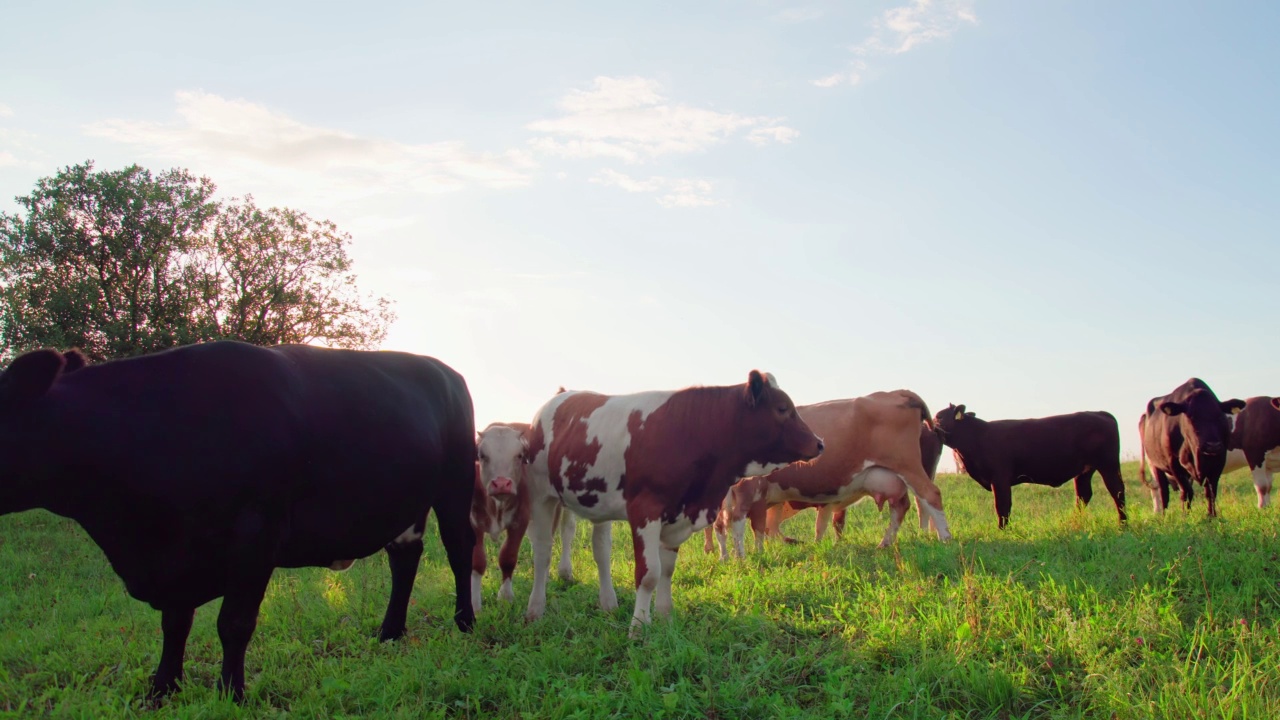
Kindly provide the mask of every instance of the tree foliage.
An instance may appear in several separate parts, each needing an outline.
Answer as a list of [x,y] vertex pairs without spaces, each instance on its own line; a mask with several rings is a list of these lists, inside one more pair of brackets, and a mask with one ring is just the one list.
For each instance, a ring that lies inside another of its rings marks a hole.
[[135,165],[118,171],[96,171],[90,161],[38,181],[31,195],[17,198],[21,213],[0,213],[0,352],[8,356],[35,347],[79,347],[95,360],[123,357],[205,340],[236,339],[263,345],[312,342],[340,347],[367,348],[380,344],[393,317],[388,301],[361,296],[347,251],[351,239],[331,222],[314,220],[296,209],[257,207],[251,197],[223,202],[214,200],[215,184],[179,168],[156,174]]

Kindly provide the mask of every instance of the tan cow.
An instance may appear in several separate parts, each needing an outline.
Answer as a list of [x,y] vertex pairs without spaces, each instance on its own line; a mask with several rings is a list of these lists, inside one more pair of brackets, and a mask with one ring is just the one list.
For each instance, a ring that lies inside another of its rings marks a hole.
[[951,536],[942,508],[940,490],[925,469],[921,454],[922,423],[930,419],[927,407],[918,395],[905,389],[852,399],[831,401],[797,408],[800,415],[826,442],[827,451],[815,462],[792,465],[741,481],[731,490],[723,508],[724,525],[718,523],[723,558],[726,554],[723,526],[732,525],[736,554],[743,556],[746,519],[752,518],[758,551],[762,546],[767,508],[793,502],[821,505],[828,510],[845,507],[864,498],[873,498],[879,507],[888,502],[891,509],[890,523],[880,547],[891,545],[910,506],[908,489],[920,500],[922,526],[931,521],[940,539],[947,542]]

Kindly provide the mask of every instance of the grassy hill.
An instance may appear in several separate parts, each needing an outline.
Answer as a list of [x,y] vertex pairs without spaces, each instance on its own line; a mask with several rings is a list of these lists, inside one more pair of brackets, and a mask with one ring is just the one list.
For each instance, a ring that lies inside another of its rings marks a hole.
[[[1280,718],[1280,506],[1259,511],[1246,473],[1224,477],[1220,521],[1206,519],[1204,499],[1156,518],[1132,462],[1124,467],[1132,521],[1120,530],[1110,498],[1097,477],[1092,505],[1078,512],[1071,488],[1015,487],[1011,528],[998,532],[990,495],[964,476],[939,477],[956,541],[945,546],[918,530],[913,510],[895,548],[876,550],[888,517],[867,503],[851,509],[845,539],[795,545],[768,543],[764,554],[724,563],[702,552],[700,535],[683,547],[675,581],[675,620],[655,623],[638,642],[626,639],[633,596],[630,538],[624,524],[616,525],[613,567],[622,608],[606,615],[595,608],[596,582],[585,524],[575,540],[576,583],[552,582],[547,616],[533,625],[522,621],[532,570],[527,542],[515,577],[516,604],[498,603],[495,561],[485,582],[485,610],[470,637],[453,630],[450,583],[439,540],[430,534],[405,641],[385,645],[374,641],[390,582],[382,556],[365,559],[343,574],[317,569],[276,571],[248,657],[248,700],[239,708],[213,692],[221,655],[214,624],[217,602],[199,610],[187,652],[187,684],[156,717],[627,717],[1110,718]],[[139,702],[160,651],[159,614],[128,596],[98,549],[74,523],[41,511],[0,518],[0,715],[79,717],[151,715]],[[789,534],[812,538],[813,512],[788,521]]]

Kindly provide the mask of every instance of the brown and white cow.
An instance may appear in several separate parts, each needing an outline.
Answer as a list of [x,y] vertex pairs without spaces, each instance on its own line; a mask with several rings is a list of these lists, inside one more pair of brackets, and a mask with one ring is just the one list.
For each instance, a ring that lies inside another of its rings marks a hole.
[[[1230,416],[1245,406],[1244,400],[1235,399],[1221,402],[1205,382],[1192,377],[1166,396],[1151,399],[1139,422],[1142,444],[1140,479],[1152,491],[1154,510],[1161,513],[1168,504],[1170,475],[1178,484],[1184,508],[1189,508],[1193,497],[1192,479],[1204,485],[1209,517],[1217,516],[1217,486],[1225,465],[1227,447],[1231,432]],[[1150,465],[1155,485],[1147,484],[1146,469]]]
[[610,396],[588,392],[568,392],[557,395],[537,412],[530,436],[530,478],[534,492],[530,529],[535,563],[533,587],[526,614],[531,621],[544,614],[555,504],[562,501],[569,510],[595,523],[592,541],[600,581],[599,604],[606,611],[618,607],[610,572],[611,522],[625,519],[631,527],[635,556],[636,596],[632,628],[649,621],[651,603],[662,617],[672,609],[671,584],[679,546],[695,531],[711,524],[728,490],[750,463],[788,463],[816,458],[824,445],[797,414],[791,399],[770,376],[752,370],[745,384]]
[[1250,469],[1257,494],[1259,509],[1269,505],[1274,473],[1280,471],[1280,398],[1263,396],[1246,399],[1244,408],[1233,416],[1233,427],[1223,474],[1247,467]]
[[[472,607],[477,614],[481,609],[481,579],[487,567],[485,535],[497,541],[506,533],[498,558],[502,581],[498,597],[505,601],[513,601],[512,576],[530,517],[531,495],[526,469],[529,458],[527,436],[530,426],[526,423],[492,423],[477,435],[476,487],[474,492],[471,516],[475,537],[472,559]],[[564,522],[560,525],[562,546],[559,573],[564,578],[571,577],[570,552],[576,524],[570,513],[563,513]]]
[[766,509],[792,502],[819,505],[829,513],[831,508],[842,508],[866,498],[873,498],[880,508],[887,502],[891,509],[890,522],[880,547],[891,545],[910,506],[908,488],[919,497],[922,514],[931,518],[941,540],[951,539],[942,508],[940,491],[922,465],[920,436],[929,411],[922,400],[912,391],[899,390],[850,399],[831,401],[797,408],[801,417],[816,432],[823,436],[828,448],[821,458],[811,463],[795,464],[740,481],[730,492],[715,528],[720,540],[722,558],[727,556],[724,526],[732,524],[736,555],[743,556],[746,519],[751,519],[759,551],[765,534],[780,534],[775,524],[766,526]]
[[1104,411],[1087,411],[1040,418],[986,421],[978,418],[962,405],[950,405],[936,415],[935,422],[944,443],[956,451],[959,468],[993,494],[999,528],[1007,527],[1011,511],[1011,487],[1025,483],[1058,487],[1073,479],[1078,503],[1087,505],[1092,496],[1092,477],[1098,471],[1114,501],[1120,523],[1126,522],[1124,486],[1120,470],[1120,446],[1118,425],[1113,415]]

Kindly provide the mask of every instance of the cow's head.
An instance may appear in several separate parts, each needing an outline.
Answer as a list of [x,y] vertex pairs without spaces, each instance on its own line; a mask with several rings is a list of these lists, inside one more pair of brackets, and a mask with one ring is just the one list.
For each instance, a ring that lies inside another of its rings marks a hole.
[[958,405],[949,404],[947,408],[939,411],[934,417],[934,427],[939,434],[942,441],[947,445],[954,448],[954,443],[958,436],[962,437],[971,426],[979,423],[974,413],[966,411],[966,405],[962,404]]
[[749,461],[764,464],[780,464],[815,459],[823,450],[823,441],[815,435],[799,416],[790,397],[778,387],[776,380],[772,375],[752,370],[741,395],[743,424],[741,433]]
[[524,469],[529,460],[528,442],[521,431],[505,425],[494,423],[486,428],[477,435],[477,452],[481,483],[489,497],[496,499],[515,497],[525,477]]
[[1164,400],[1157,404],[1159,412],[1174,419],[1179,424],[1184,444],[1184,453],[1192,458],[1198,475],[1204,477],[1209,465],[1221,466],[1225,461],[1225,455],[1232,427],[1232,416],[1243,408],[1246,403],[1237,399],[1220,402],[1211,390],[1196,388],[1181,401]]
[[85,357],[75,350],[63,353],[48,348],[26,353],[13,360],[0,375],[0,467],[4,468],[5,477],[0,478],[0,514],[30,509],[39,505],[28,495],[31,489],[25,482],[27,473],[22,459],[33,447],[30,431],[40,431],[39,417],[47,406],[46,398],[61,375],[79,370],[86,365]]

